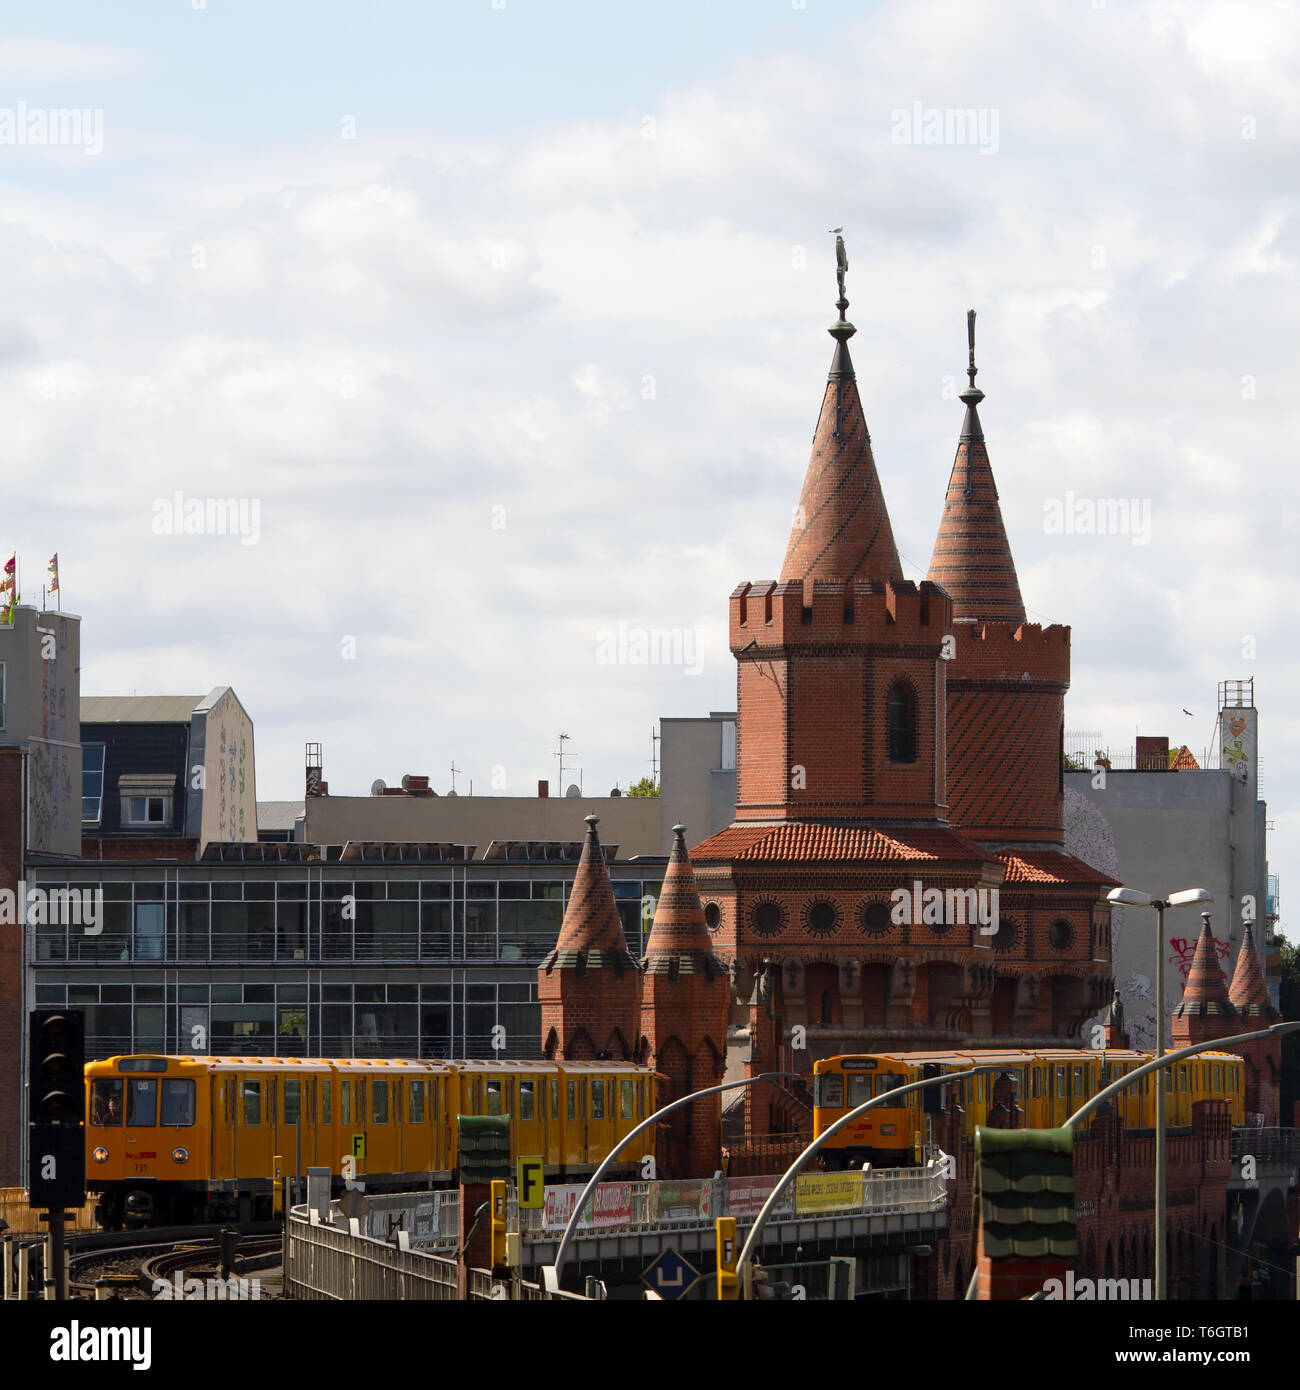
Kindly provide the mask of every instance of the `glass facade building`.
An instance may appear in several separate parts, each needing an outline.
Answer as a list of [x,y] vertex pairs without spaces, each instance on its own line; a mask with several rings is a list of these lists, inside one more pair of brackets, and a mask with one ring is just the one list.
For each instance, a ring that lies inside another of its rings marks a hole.
[[[35,1007],[64,1006],[84,1010],[88,1058],[138,1052],[327,1056],[538,1057],[541,1044],[536,968],[556,942],[576,863],[475,861],[459,863],[229,862],[79,863],[28,867],[27,882],[41,904],[29,909],[26,939]],[[630,950],[640,958],[651,925],[665,860],[611,861],[609,869]]]

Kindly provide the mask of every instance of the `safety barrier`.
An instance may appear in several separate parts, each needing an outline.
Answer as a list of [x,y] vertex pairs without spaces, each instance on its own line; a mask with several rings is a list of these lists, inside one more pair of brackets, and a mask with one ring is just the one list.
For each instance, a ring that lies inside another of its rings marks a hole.
[[[47,1229],[46,1224],[38,1219],[42,1209],[31,1207],[28,1202],[28,1194],[26,1188],[0,1188],[0,1217],[11,1230],[18,1232],[44,1233]],[[92,1230],[94,1225],[93,1215],[94,1201],[89,1201],[82,1208],[68,1209],[75,1219],[67,1225],[67,1230]]]

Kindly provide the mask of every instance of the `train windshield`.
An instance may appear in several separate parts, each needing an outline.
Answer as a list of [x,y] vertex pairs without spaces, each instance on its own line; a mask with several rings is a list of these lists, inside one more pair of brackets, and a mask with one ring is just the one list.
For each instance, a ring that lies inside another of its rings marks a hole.
[[155,1127],[157,1120],[158,1082],[156,1078],[141,1079],[132,1079],[128,1084],[127,1103],[127,1126],[148,1127]]
[[193,1125],[195,1121],[195,1081],[188,1079],[169,1078],[162,1081],[160,1125],[180,1127]]
[[821,1073],[816,1076],[817,1087],[814,1104],[823,1108],[841,1108],[844,1103],[844,1077],[836,1073]]
[[97,1079],[92,1082],[91,1095],[91,1123],[100,1126],[121,1127],[123,1112],[123,1082],[118,1079]]
[[[877,1076],[876,1081],[876,1095],[881,1096],[892,1090],[907,1085],[907,1077],[903,1074],[884,1073]],[[901,1098],[898,1104],[906,1105],[906,1098]]]

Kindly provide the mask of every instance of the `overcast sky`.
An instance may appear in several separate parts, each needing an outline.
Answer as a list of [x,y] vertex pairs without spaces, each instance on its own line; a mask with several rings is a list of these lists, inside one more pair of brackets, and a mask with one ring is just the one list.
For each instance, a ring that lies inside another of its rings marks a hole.
[[[734,708],[734,662],[726,648],[727,596],[739,581],[778,575],[833,346],[834,226],[846,226],[854,360],[905,573],[925,575],[958,433],[967,307],[978,309],[981,412],[1030,617],[1074,628],[1067,728],[1102,731],[1113,753],[1131,752],[1134,732],[1211,745],[1218,680],[1255,677],[1273,868],[1300,893],[1296,606],[1298,302],[1295,174],[1300,162],[1300,9],[1292,5],[1069,3],[561,3],[555,0],[67,5],[30,10],[0,35],[0,387],[6,480],[0,551],[19,550],[29,600],[58,549],[66,609],[83,615],[83,694],[189,693],[232,684],[256,724],[259,799],[300,797],[304,741],[321,741],[331,791],[356,794],[410,770],[464,788],[531,794],[564,729],[589,793],[644,776],[656,718]],[[169,535],[177,494],[242,501],[245,535]],[[1131,500],[1127,535],[1054,534],[1048,518],[1068,501]],[[679,630],[679,665],[607,660],[621,622],[627,631]],[[84,108],[83,128],[40,143],[41,113]]]

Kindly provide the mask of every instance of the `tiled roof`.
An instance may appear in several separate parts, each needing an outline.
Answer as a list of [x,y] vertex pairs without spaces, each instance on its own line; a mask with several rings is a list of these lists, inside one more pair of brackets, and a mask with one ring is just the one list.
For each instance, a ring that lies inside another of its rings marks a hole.
[[1005,885],[1016,883],[1078,883],[1095,884],[1102,887],[1119,886],[1119,881],[1101,872],[1079,859],[1057,850],[1002,851],[995,856],[1007,866]]
[[547,968],[594,970],[608,966],[618,971],[637,967],[629,952],[596,828],[598,817],[591,815],[586,818],[588,829],[581,856],[574,877],[555,949],[542,964]]
[[1058,726],[1055,719],[1026,717],[1026,711],[1048,710],[1059,697],[1047,691],[1036,697],[1028,691],[974,690],[956,693],[949,689],[947,782],[950,818],[957,826],[976,827],[1060,826],[1062,812],[1055,776],[1006,776],[1008,767],[1055,768],[1060,759]]
[[680,973],[706,973],[711,976],[723,974],[725,969],[715,956],[690,858],[685,844],[685,826],[674,826],[674,841],[659,896],[651,931],[645,946],[643,969],[652,973],[666,972],[675,958]]
[[1208,913],[1204,915],[1204,923],[1184,987],[1182,1000],[1174,1012],[1176,1018],[1196,1016],[1235,1019],[1236,1011],[1229,997],[1227,982],[1219,964]]
[[903,828],[886,830],[876,827],[839,826],[805,822],[793,822],[775,825],[752,825],[736,824],[706,839],[691,852],[694,861],[715,860],[779,861],[786,862],[836,860],[964,862],[981,862],[991,857],[985,851],[956,832],[941,828]]
[[982,393],[977,390],[962,392],[967,405],[966,417],[947,489],[941,521],[927,577],[947,591],[954,602],[954,619],[1026,621],[1026,614],[977,409]]
[[870,439],[846,342],[839,343],[814,436],[812,452],[781,573],[784,580],[901,580],[902,570],[873,457]]
[[1277,1012],[1272,1003],[1260,964],[1250,924],[1245,927],[1229,991],[1229,1000],[1243,1017],[1276,1019]]
[[991,1260],[1077,1256],[1079,1249],[1074,1213],[1073,1132],[1070,1128],[1043,1130],[1001,1130],[980,1126],[976,1130],[975,1165],[973,1192],[974,1215],[982,1230],[984,1252]]

